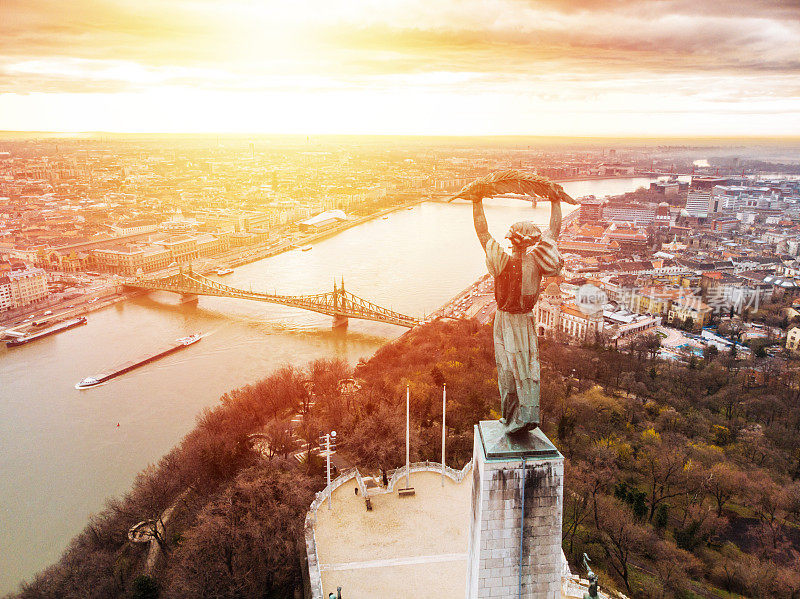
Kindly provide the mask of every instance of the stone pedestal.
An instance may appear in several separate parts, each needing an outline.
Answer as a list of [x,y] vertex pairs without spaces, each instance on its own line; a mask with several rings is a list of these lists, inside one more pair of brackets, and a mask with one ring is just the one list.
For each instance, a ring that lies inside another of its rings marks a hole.
[[467,599],[499,597],[512,598],[558,599],[561,591],[561,545],[563,490],[563,457],[539,428],[519,438],[510,438],[504,434],[502,425],[497,421],[482,421],[475,427],[473,461],[472,508],[468,554]]

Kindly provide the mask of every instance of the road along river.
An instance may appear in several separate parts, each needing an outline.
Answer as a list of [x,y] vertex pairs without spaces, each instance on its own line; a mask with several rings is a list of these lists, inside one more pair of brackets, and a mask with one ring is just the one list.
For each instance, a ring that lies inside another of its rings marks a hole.
[[[352,320],[347,331],[331,331],[331,317],[284,307],[245,300],[203,297],[195,304],[179,305],[177,295],[155,293],[89,314],[87,325],[13,349],[0,348],[0,594],[15,589],[18,583],[57,559],[70,539],[83,528],[89,516],[103,508],[105,498],[126,492],[137,472],[160,458],[193,427],[196,414],[227,390],[256,380],[284,363],[303,364],[316,358],[337,356],[355,362],[406,330],[392,325]],[[296,250],[240,267],[221,280],[229,285],[288,294],[304,294],[328,291],[343,276],[347,290],[378,304],[416,317],[430,313],[485,272],[484,257],[473,230],[469,204],[427,203],[365,223],[315,244],[311,251]],[[73,387],[80,379],[196,332],[210,333],[201,342],[97,387],[81,391]],[[550,205],[543,201],[536,210],[526,203],[512,200],[486,201],[488,219],[494,236],[502,238],[511,222],[524,219],[546,224]],[[650,183],[647,178],[570,182],[563,185],[572,196],[620,194]]]

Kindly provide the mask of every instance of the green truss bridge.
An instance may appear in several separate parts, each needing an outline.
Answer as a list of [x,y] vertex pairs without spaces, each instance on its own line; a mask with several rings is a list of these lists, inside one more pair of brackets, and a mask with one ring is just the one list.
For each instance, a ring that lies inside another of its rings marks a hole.
[[181,270],[176,274],[160,278],[130,280],[125,283],[126,287],[152,291],[167,291],[177,293],[187,298],[203,295],[253,300],[289,306],[333,316],[333,328],[346,327],[349,318],[368,320],[393,324],[410,328],[418,324],[419,319],[384,308],[346,291],[343,281],[339,287],[334,280],[334,291],[319,294],[295,296],[264,293],[245,290],[226,285],[193,272]]

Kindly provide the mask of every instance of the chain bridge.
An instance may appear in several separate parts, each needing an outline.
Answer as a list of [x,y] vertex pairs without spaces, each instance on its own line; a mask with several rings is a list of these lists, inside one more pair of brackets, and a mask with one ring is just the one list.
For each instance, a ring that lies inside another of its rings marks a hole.
[[333,291],[319,294],[295,296],[264,293],[245,290],[226,285],[193,272],[181,269],[178,273],[160,278],[128,280],[124,286],[149,291],[167,291],[180,294],[186,298],[200,295],[239,298],[278,304],[299,308],[333,316],[333,327],[346,327],[349,318],[353,318],[388,323],[411,328],[418,323],[418,319],[384,308],[346,291],[343,280],[338,287],[335,281]]

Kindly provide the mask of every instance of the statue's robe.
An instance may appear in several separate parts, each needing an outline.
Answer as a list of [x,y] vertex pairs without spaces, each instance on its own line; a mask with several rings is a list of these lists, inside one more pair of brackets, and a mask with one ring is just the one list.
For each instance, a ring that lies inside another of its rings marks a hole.
[[536,244],[528,248],[524,258],[515,258],[506,252],[495,239],[489,238],[485,247],[487,268],[495,280],[495,296],[498,308],[494,321],[494,344],[503,420],[507,432],[512,433],[533,428],[540,423],[539,397],[540,393],[540,368],[535,317],[533,309],[539,296],[542,278],[558,275],[564,263],[551,230],[546,229]]

